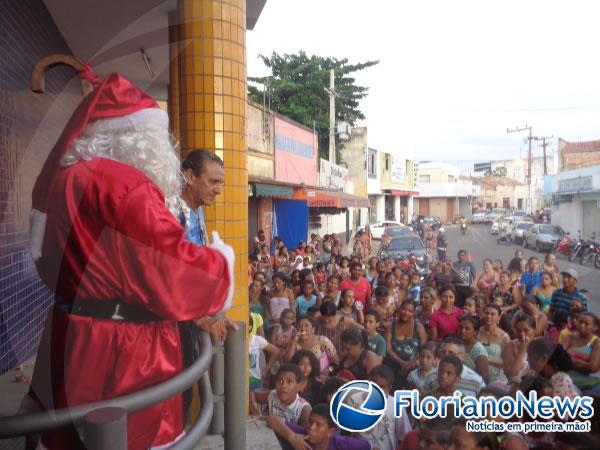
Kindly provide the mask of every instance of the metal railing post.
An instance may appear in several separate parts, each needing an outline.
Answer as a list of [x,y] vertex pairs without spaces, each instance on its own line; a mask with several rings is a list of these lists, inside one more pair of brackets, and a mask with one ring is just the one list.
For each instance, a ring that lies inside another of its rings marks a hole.
[[247,347],[246,346],[246,324],[242,322],[236,322],[239,328],[237,331],[229,329],[225,343],[225,421],[224,448],[228,450],[246,450],[246,415],[247,411],[246,396],[246,389],[248,382],[246,371]]
[[[212,419],[209,430],[211,434],[224,435],[224,399],[225,387],[224,380],[225,376],[224,345],[222,342],[213,342],[213,356],[210,369],[210,376],[211,384],[213,389],[214,407]],[[224,313],[220,313],[215,316],[224,320],[225,317]],[[202,397],[201,401],[205,401]]]
[[84,420],[84,439],[87,450],[127,450],[127,413],[125,409],[114,407],[108,407],[93,411],[85,415]]

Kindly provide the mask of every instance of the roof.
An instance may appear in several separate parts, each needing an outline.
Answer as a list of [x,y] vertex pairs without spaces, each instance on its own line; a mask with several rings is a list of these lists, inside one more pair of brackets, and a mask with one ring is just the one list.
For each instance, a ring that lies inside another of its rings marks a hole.
[[572,153],[595,152],[600,152],[600,140],[587,141],[577,142],[568,142],[563,139],[564,145],[561,150],[564,153]]
[[518,181],[508,177],[495,177],[492,176],[488,177],[472,177],[471,180],[476,184],[483,184],[494,187],[501,186],[521,186],[526,185]]

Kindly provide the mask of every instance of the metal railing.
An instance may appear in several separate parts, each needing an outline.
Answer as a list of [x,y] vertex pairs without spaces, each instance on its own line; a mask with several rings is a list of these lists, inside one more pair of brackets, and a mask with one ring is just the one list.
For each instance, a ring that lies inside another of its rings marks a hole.
[[[83,427],[83,442],[89,450],[127,450],[127,415],[140,411],[166,400],[184,391],[198,381],[202,400],[200,412],[197,420],[171,448],[173,450],[191,449],[198,444],[208,429],[212,418],[214,409],[213,396],[208,370],[213,355],[211,339],[206,332],[201,332],[200,357],[188,368],[170,379],[154,386],[129,394],[108,400],[82,405],[76,407],[5,417],[0,417],[0,439],[34,435],[70,426]],[[245,415],[246,409],[244,405],[246,380],[245,373],[245,345],[246,327],[244,323],[237,323],[239,330],[229,330],[225,345],[225,373],[230,374],[225,381],[225,400],[224,415],[226,448],[233,450],[241,450],[245,448]]]

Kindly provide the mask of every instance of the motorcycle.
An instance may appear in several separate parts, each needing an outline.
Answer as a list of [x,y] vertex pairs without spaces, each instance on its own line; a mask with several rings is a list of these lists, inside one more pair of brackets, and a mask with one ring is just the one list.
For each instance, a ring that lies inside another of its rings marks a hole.
[[[557,258],[561,254],[568,258],[571,256],[575,249],[577,241],[572,237],[571,237],[570,233],[566,233],[560,241],[558,241],[555,247],[552,252]],[[578,232],[578,241],[580,238],[580,232]]]
[[596,249],[596,253],[594,261],[594,264],[597,269],[600,269],[600,246],[597,246]]
[[597,254],[598,243],[596,241],[596,236],[595,232],[593,232],[590,240],[586,242],[582,249],[580,253],[580,261],[579,261],[581,265],[585,265],[593,255]]
[[578,239],[571,253],[568,257],[569,262],[574,262],[580,254],[584,244],[584,242],[581,236],[580,231],[578,231]]
[[509,245],[513,242],[511,234],[503,234],[497,238],[497,243],[498,245],[502,243]]
[[466,223],[462,223],[460,226],[462,235],[465,235],[467,230],[467,225]]

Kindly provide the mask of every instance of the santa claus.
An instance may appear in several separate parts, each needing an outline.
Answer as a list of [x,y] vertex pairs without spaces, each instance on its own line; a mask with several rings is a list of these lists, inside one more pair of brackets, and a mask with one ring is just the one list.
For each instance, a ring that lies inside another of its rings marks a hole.
[[[88,70],[81,75],[94,83],[94,90],[83,99],[48,157],[34,187],[32,220],[31,249],[40,277],[55,294],[55,304],[50,313],[38,355],[31,394],[45,408],[58,409],[111,398],[136,391],[171,378],[182,370],[182,356],[177,321],[197,320],[227,308],[233,296],[233,251],[214,234],[212,246],[200,247],[186,241],[182,226],[166,207],[166,199],[178,197],[181,190],[180,162],[168,129],[168,117],[152,98],[118,74],[112,74],[101,81]],[[128,417],[128,449],[146,449],[171,443],[183,433],[183,412],[181,395]],[[75,429],[44,435],[41,443],[47,449],[71,449],[84,448]]]

